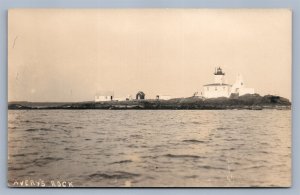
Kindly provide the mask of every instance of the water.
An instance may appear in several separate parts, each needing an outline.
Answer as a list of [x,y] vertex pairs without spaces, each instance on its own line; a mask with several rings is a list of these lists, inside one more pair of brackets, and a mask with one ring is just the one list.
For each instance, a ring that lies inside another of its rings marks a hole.
[[208,111],[202,110],[118,110],[8,110],[8,117],[8,183],[13,186],[20,186],[22,181],[28,180],[27,186],[38,186],[38,181],[44,182],[46,186],[58,185],[65,181],[74,186],[81,187],[99,186],[166,187],[202,186],[211,187],[244,186],[289,186],[291,181],[291,110],[263,110],[259,111],[239,110]]

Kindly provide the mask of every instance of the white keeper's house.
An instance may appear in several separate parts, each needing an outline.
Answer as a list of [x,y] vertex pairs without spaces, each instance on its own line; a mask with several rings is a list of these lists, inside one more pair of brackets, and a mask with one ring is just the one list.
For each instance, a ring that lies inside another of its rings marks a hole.
[[112,101],[114,98],[114,93],[113,91],[105,90],[101,90],[103,91],[98,91],[95,95],[95,102],[108,101]]
[[203,85],[203,97],[206,98],[230,97],[231,95],[235,95],[239,96],[247,94],[253,94],[255,93],[253,88],[246,88],[245,86],[241,75],[238,75],[236,82],[232,85],[225,83],[225,74],[220,67],[216,69],[215,68],[214,77],[214,83]]

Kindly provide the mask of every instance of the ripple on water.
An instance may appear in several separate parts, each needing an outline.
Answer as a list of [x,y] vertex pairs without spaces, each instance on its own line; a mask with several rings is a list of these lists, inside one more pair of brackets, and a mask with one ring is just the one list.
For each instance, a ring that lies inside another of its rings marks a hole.
[[179,155],[171,154],[167,154],[163,156],[166,156],[164,157],[173,158],[187,158],[198,159],[203,158],[201,159],[207,158],[203,156],[193,155],[183,154]]
[[24,131],[26,131],[30,132],[41,131],[55,131],[55,130],[48,128],[29,128]]
[[227,167],[218,167],[207,165],[201,165],[203,166],[198,166],[198,168],[209,169],[223,170],[228,170]]
[[28,123],[41,124],[47,124],[47,123],[43,121],[33,120],[24,120],[26,121],[22,121],[20,122]]
[[105,172],[99,172],[88,175],[88,178],[91,179],[132,179],[136,177],[138,177],[141,175],[139,174],[133,173],[121,171],[117,171],[109,173]]
[[31,152],[33,153],[23,153],[10,155],[13,157],[24,157],[30,155],[37,155],[40,153],[36,152]]
[[194,139],[191,139],[187,140],[183,140],[183,142],[192,143],[206,143],[209,141],[199,140]]
[[123,160],[119,161],[116,161],[109,164],[117,164],[130,163],[134,161],[131,160]]
[[65,147],[64,150],[69,151],[79,151],[81,150],[76,148],[70,147]]
[[65,158],[55,157],[43,157],[45,158],[40,158],[33,160],[33,164],[39,167],[43,166],[50,163],[59,161],[64,159]]
[[28,167],[8,167],[8,170],[11,171],[19,171],[24,170]]

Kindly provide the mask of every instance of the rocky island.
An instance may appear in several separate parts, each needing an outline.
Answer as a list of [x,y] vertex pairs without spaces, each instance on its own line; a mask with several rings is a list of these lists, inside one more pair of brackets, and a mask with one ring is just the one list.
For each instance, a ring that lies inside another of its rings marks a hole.
[[139,100],[117,101],[111,101],[95,102],[91,101],[87,102],[68,102],[70,103],[62,102],[43,103],[41,102],[8,102],[8,109],[14,110],[39,109],[109,109],[126,110],[130,109],[143,110],[182,110],[186,109],[195,110],[221,110],[244,109],[251,110],[274,109],[278,109],[282,110],[291,109],[291,103],[288,99],[278,96],[271,95],[261,96],[257,94],[247,94],[242,96],[225,98],[227,97],[211,98],[207,99],[198,97],[197,96],[185,98],[176,98],[168,100],[157,100],[151,99]]

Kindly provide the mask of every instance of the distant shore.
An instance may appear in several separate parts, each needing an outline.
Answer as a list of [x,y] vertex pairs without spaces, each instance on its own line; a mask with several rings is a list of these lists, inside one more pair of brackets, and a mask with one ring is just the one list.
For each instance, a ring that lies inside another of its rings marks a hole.
[[193,110],[219,110],[242,109],[253,110],[272,109],[287,110],[291,109],[291,103],[288,99],[278,96],[271,95],[261,96],[257,94],[252,95],[246,95],[233,98],[219,98],[205,99],[198,97],[178,98],[167,100],[140,100],[118,101],[89,102],[72,102],[68,103],[64,102],[60,103],[56,102],[8,102],[8,110],[16,110],[39,109],[94,109],[127,110],[131,109],[138,110],[182,110],[186,109]]

